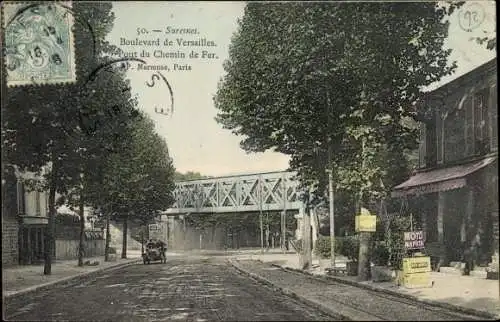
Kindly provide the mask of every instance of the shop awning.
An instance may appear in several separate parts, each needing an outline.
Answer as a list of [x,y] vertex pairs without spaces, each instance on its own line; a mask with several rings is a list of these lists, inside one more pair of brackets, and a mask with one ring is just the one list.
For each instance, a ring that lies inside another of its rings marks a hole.
[[496,160],[496,157],[489,157],[482,160],[463,165],[459,165],[445,168],[432,170],[418,173],[403,183],[393,188],[392,197],[399,197],[412,194],[417,195],[441,191],[451,190],[460,188],[466,186],[466,177],[471,174],[490,164]]

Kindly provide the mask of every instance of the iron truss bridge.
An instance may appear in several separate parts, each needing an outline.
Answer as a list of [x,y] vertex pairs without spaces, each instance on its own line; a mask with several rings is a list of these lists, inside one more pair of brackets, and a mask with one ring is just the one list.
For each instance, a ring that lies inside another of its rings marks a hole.
[[292,172],[271,172],[266,173],[232,176],[177,182],[174,194],[176,203],[164,213],[168,215],[196,213],[250,212],[267,211],[298,210],[302,204],[298,197],[298,181],[294,180],[296,174]]

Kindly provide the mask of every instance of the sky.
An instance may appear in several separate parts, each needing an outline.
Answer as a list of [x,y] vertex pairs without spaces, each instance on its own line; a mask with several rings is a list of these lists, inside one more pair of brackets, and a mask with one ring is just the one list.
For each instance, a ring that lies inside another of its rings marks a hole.
[[[224,129],[214,119],[217,113],[213,100],[219,80],[224,75],[223,62],[228,56],[228,48],[233,34],[237,29],[237,19],[243,16],[245,2],[189,2],[113,2],[113,10],[116,17],[113,31],[107,36],[110,43],[117,45],[130,55],[135,53],[149,65],[169,65],[170,71],[162,70],[172,89],[174,101],[172,112],[169,116],[155,113],[155,107],[169,109],[170,105],[170,95],[167,87],[155,81],[157,85],[153,87],[146,86],[146,82],[150,82],[155,72],[150,70],[137,70],[138,66],[133,64],[128,76],[131,82],[132,92],[137,95],[140,108],[150,116],[155,123],[157,132],[166,139],[175,168],[181,172],[193,171],[212,176],[216,176],[286,170],[289,160],[287,156],[273,152],[247,154],[239,145],[241,138]],[[444,84],[496,57],[496,51],[490,51],[468,40],[472,36],[483,35],[485,29],[490,35],[496,26],[495,5],[493,1],[469,1],[466,6],[479,13],[479,26],[471,32],[465,31],[460,27],[458,11],[450,19],[450,33],[444,47],[453,49],[450,61],[456,60],[459,65],[455,74],[444,78],[437,84],[430,85],[429,90]],[[188,56],[192,49],[201,53],[205,49],[218,58],[154,58],[155,46],[123,45],[122,38],[131,41],[136,39],[147,40],[162,39],[161,49],[165,52],[184,51]],[[202,38],[215,42],[216,47],[181,47],[176,44],[179,37],[185,40],[195,40]],[[199,34],[164,34],[169,29],[197,29]],[[173,70],[175,62],[180,66],[187,64],[191,65],[191,70]],[[150,52],[150,57],[140,57],[140,53],[143,48]],[[173,43],[165,47],[163,42],[165,38]],[[152,31],[162,29],[162,34]]]

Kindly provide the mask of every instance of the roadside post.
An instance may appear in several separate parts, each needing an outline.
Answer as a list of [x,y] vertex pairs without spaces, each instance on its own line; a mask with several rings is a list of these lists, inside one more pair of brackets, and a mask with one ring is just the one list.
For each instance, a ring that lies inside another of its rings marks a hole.
[[370,274],[364,274],[365,270],[370,270],[370,264],[369,260],[363,262],[362,258],[369,259],[369,241],[371,238],[371,234],[376,231],[376,216],[371,214],[366,208],[361,207],[360,214],[355,217],[355,230],[359,235],[359,250],[358,273],[358,278],[363,279],[363,277]]

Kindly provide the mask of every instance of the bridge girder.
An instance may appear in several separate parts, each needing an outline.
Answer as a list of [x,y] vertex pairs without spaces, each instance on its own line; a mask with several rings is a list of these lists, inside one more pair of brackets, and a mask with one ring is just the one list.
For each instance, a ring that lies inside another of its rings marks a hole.
[[298,210],[302,204],[298,196],[298,183],[295,179],[296,174],[292,172],[271,172],[266,173],[232,176],[177,182],[174,194],[176,201],[172,207],[164,213],[170,215],[192,213],[213,213],[236,212],[279,211],[284,209],[291,210]]

